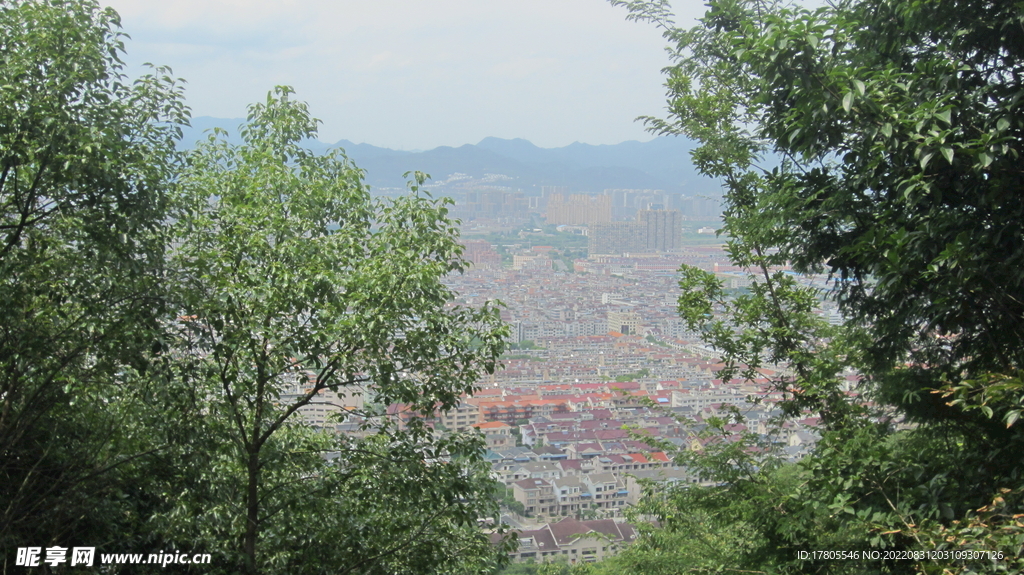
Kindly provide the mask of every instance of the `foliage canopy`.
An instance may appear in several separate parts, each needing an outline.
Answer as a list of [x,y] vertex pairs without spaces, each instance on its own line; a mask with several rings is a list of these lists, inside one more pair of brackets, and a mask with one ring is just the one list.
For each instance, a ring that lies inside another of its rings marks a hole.
[[135,401],[120,386],[118,374],[130,366],[141,367],[158,330],[157,321],[162,313],[163,244],[159,232],[173,170],[176,127],[187,118],[178,83],[162,68],[131,83],[124,75],[119,57],[123,46],[117,15],[93,2],[0,2],[0,295],[0,547],[84,536],[110,537],[125,508],[119,503],[130,488],[118,479],[138,445],[117,431],[126,425],[122,409]]
[[[19,546],[96,546],[98,553],[146,553],[174,549],[214,555],[200,572],[375,573],[447,573],[484,570],[504,563],[506,547],[491,545],[477,519],[497,516],[479,434],[434,434],[427,419],[472,392],[480,373],[495,370],[507,333],[494,307],[456,308],[442,278],[465,267],[446,202],[420,192],[424,176],[416,174],[408,195],[389,201],[372,198],[359,170],[339,152],[317,157],[298,144],[315,134],[317,121],[282,87],[251,108],[237,147],[217,131],[188,154],[174,149],[189,115],[177,80],[160,67],[133,83],[122,72],[123,38],[116,13],[90,0],[0,1],[0,427],[0,542],[6,566]],[[298,410],[323,401],[330,391],[345,403],[344,416],[364,423],[354,437],[312,427]],[[197,572],[189,565],[160,567],[134,565],[123,569]]]
[[[475,434],[437,439],[423,421],[439,410],[449,410],[473,389],[482,372],[495,370],[507,330],[491,305],[473,310],[447,306],[454,296],[442,282],[445,275],[463,270],[456,230],[446,216],[446,201],[419,195],[416,181],[409,195],[375,201],[362,181],[362,173],[339,152],[319,157],[298,146],[315,134],[316,122],[286,88],[278,88],[261,104],[252,106],[237,147],[216,132],[187,156],[174,203],[174,249],[169,262],[182,329],[169,348],[168,371],[198,391],[195,410],[207,437],[224,448],[210,457],[218,472],[205,479],[218,502],[203,510],[199,537],[243,541],[234,563],[244,563],[247,573],[281,568],[290,572],[439,573],[462,559],[453,548],[470,557],[490,555],[490,542],[477,526],[477,517],[496,516],[480,440]],[[325,405],[324,392],[336,392],[348,415],[366,422],[367,437],[359,440],[304,429],[298,412],[304,405]],[[405,423],[390,417],[384,406],[406,405]],[[301,548],[287,544],[302,524],[309,524]],[[374,491],[388,497],[368,501]],[[307,546],[323,549],[313,556]]]
[[[815,454],[799,465],[803,478],[778,505],[739,516],[756,524],[762,547],[781,551],[743,563],[716,567],[778,571],[810,569],[795,558],[794,550],[837,548],[925,549],[931,546],[1005,550],[1006,563],[878,563],[872,570],[1017,569],[1022,533],[1010,517],[1021,507],[1020,415],[1024,281],[1018,263],[1024,253],[1021,151],[1023,12],[1018,2],[847,0],[812,9],[795,3],[754,0],[716,0],[695,29],[676,27],[668,1],[612,1],[629,9],[629,17],[661,26],[676,62],[668,69],[669,117],[644,119],[657,134],[688,135],[701,143],[692,158],[704,174],[726,180],[725,232],[731,237],[730,257],[756,275],[750,294],[730,299],[712,276],[695,269],[683,270],[680,312],[693,327],[701,327],[731,367],[729,374],[750,375],[761,365],[786,365],[790,373],[774,383],[786,395],[785,414],[818,413],[826,431]],[[835,287],[828,295],[848,318],[844,326],[831,327],[812,314],[821,296],[780,270],[790,264],[797,272],[829,272]],[[856,368],[864,377],[857,391],[878,409],[870,410],[847,394],[846,368]],[[748,484],[779,485],[766,473],[711,489],[737,492]],[[737,510],[734,506],[701,506],[722,518]],[[861,567],[816,563],[813,568],[838,572]]]

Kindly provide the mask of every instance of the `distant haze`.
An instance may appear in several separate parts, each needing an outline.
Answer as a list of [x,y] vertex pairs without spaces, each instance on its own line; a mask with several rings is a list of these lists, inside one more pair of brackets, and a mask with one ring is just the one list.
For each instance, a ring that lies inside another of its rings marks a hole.
[[[326,142],[344,139],[402,150],[425,150],[444,145],[457,146],[490,136],[527,139],[544,148],[558,148],[576,142],[607,144],[652,138],[634,120],[638,115],[662,115],[665,105],[662,70],[669,62],[659,30],[652,25],[625,21],[626,10],[610,6],[605,0],[159,0],[100,0],[118,10],[128,35],[126,61],[130,75],[140,74],[144,61],[167,66],[188,82],[186,96],[195,116],[242,117],[248,104],[263,100],[274,85],[293,85],[298,98],[309,103],[312,114],[323,120],[321,135]],[[705,10],[701,2],[678,2],[679,22],[686,25]]]

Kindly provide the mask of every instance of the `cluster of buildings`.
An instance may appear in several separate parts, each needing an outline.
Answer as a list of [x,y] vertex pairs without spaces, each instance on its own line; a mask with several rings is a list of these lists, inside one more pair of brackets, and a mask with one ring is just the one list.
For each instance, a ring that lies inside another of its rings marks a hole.
[[456,200],[450,214],[471,226],[481,226],[488,231],[509,230],[525,225],[537,218],[543,218],[549,225],[588,226],[598,223],[636,221],[638,213],[645,210],[675,211],[683,221],[711,221],[720,218],[722,207],[720,198],[686,194],[655,189],[606,189],[599,193],[576,192],[572,194],[567,186],[541,186],[539,195],[524,192],[508,186],[508,177],[493,173],[479,181],[462,174],[453,174],[443,181],[448,194]]
[[645,210],[678,210],[686,220],[717,220],[722,212],[721,199],[698,195],[689,195],[681,193],[671,193],[663,190],[649,189],[604,189],[601,195],[611,197],[612,219],[617,221],[634,219],[638,211]]
[[[576,260],[571,270],[545,263],[546,251],[509,247],[521,260],[513,267],[504,266],[495,247],[484,241],[464,241],[465,257],[474,264],[465,272],[445,280],[458,296],[453,305],[473,306],[500,299],[503,319],[513,327],[503,368],[479,381],[480,390],[430,422],[438,433],[479,430],[484,436],[493,476],[521,506],[521,515],[510,515],[520,540],[516,560],[597,561],[631,542],[637,533],[624,521],[623,510],[640,501],[643,483],[692,484],[702,480],[674,462],[672,452],[706,449],[708,441],[732,441],[752,435],[773,444],[789,458],[798,459],[818,440],[818,420],[811,416],[773,428],[780,396],[771,388],[772,369],[759,370],[763,377],[753,380],[723,380],[715,351],[706,347],[678,316],[678,268],[685,263],[712,272],[730,288],[742,288],[750,282],[746,271],[729,266],[721,247],[675,247],[669,252],[637,255],[594,255]],[[359,433],[359,421],[336,422],[339,416],[357,411],[374,399],[366,389],[345,389],[337,393],[326,391],[299,412],[314,425],[336,426],[340,432]],[[675,228],[678,216],[669,210],[640,210],[637,220],[659,234]],[[710,419],[723,416],[736,407],[743,419],[727,428],[727,436],[711,439],[704,433]],[[304,381],[296,374],[282,398],[303,392]],[[387,411],[400,420],[409,415],[396,403]],[[799,278],[804,282],[824,282],[824,278]],[[836,312],[825,308],[820,313],[829,318]],[[747,400],[752,395],[763,399],[755,404]]]
[[538,209],[538,198],[528,196],[520,191],[513,191],[499,187],[474,189],[467,190],[453,212],[453,216],[467,219],[486,218],[509,218],[519,221],[525,221],[529,213]]
[[[512,555],[514,560],[553,560],[560,556],[571,561],[597,561],[632,541],[636,530],[625,522],[623,510],[638,503],[649,485],[709,484],[692,471],[678,464],[669,453],[686,450],[703,451],[712,443],[754,436],[770,441],[792,460],[798,459],[817,441],[819,420],[812,416],[774,428],[773,421],[780,413],[773,408],[776,399],[766,379],[750,382],[712,380],[706,388],[690,389],[680,381],[649,382],[616,382],[600,384],[559,384],[501,388],[500,400],[516,406],[551,398],[574,399],[558,403],[567,409],[520,419],[516,425],[478,415],[484,422],[471,425],[484,433],[489,447],[485,456],[492,466],[492,476],[504,485],[521,508],[522,516],[509,516],[519,527],[520,548]],[[704,433],[712,418],[725,419],[731,412],[731,405],[739,408],[743,420],[724,426],[725,436]],[[472,406],[491,405],[500,394],[485,388],[486,399],[466,398],[459,410],[472,415]],[[769,400],[759,405],[748,403],[743,391],[755,391]]]
[[[577,363],[581,374],[611,375],[623,362],[608,358],[609,352],[630,344],[608,337],[610,333],[650,336],[664,342],[659,351],[671,354],[675,340],[695,343],[700,336],[687,328],[677,313],[678,285],[678,268],[684,264],[710,269],[726,258],[717,247],[682,249],[676,253],[629,257],[613,256],[579,259],[574,262],[574,270],[559,271],[546,254],[524,249],[511,268],[475,265],[465,274],[451,277],[449,283],[459,295],[457,303],[475,305],[487,300],[500,300],[507,306],[502,317],[512,325],[514,343],[547,339],[569,338],[575,340],[551,343],[570,353],[537,358],[549,369],[556,364]],[[745,274],[722,272],[722,278],[746,278]],[[582,355],[571,351],[570,347],[580,347]]]
[[[526,249],[520,252],[533,263],[516,267],[478,266],[448,280],[461,305],[477,305],[494,299],[504,302],[503,318],[512,325],[512,349],[506,356],[503,369],[481,381],[482,389],[448,416],[456,419],[441,423],[445,428],[476,427],[486,434],[493,477],[505,484],[527,517],[520,519],[520,548],[513,557],[518,560],[566,557],[571,561],[596,559],[628,543],[635,530],[623,522],[622,511],[640,500],[643,482],[693,483],[702,481],[672,459],[672,450],[704,450],[709,441],[732,441],[751,436],[776,446],[784,457],[796,460],[812,448],[819,436],[817,417],[809,416],[774,427],[780,397],[771,386],[771,378],[780,374],[770,369],[761,369],[762,379],[722,381],[717,356],[678,316],[678,269],[687,264],[713,273],[729,290],[749,287],[749,271],[731,266],[721,246],[681,246],[658,253],[592,255],[575,261],[572,271],[541,264],[546,254]],[[559,539],[560,530],[589,533],[588,521],[606,521],[624,531],[609,545],[589,543],[587,556],[564,542],[572,539],[583,544],[590,538]],[[712,438],[703,433],[710,418],[728,414],[736,406],[744,420],[727,428],[727,436]],[[638,221],[665,230],[676,227],[669,210],[639,210]],[[799,282],[825,287],[824,277],[798,277]],[[823,303],[820,313],[832,322],[837,312]],[[747,400],[751,395],[763,400],[755,405]],[[591,242],[597,225],[590,224]],[[857,379],[850,375],[851,391]]]
[[[584,226],[583,232],[589,237],[588,255],[646,254],[672,251],[682,248],[683,223],[691,219],[713,219],[719,214],[710,206],[710,200],[698,198],[678,198],[657,190],[607,190],[602,195],[574,194],[567,196],[557,192],[545,198],[545,221],[549,224],[565,226]],[[689,215],[680,209],[667,209],[668,202],[674,199],[676,205],[687,207]]]

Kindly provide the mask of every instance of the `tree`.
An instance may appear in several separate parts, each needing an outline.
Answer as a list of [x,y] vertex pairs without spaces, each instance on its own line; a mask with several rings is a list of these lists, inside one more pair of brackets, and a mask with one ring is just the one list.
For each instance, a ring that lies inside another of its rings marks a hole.
[[[339,150],[320,157],[300,147],[300,141],[315,136],[316,122],[288,88],[276,88],[264,103],[252,106],[238,146],[229,144],[218,130],[188,156],[173,210],[175,246],[170,257],[179,332],[166,352],[168,373],[197,389],[194,412],[217,447],[209,456],[212,471],[204,500],[215,504],[201,510],[183,493],[179,539],[199,538],[218,548],[228,562],[242,572],[441,573],[476,562],[499,561],[505,551],[493,548],[476,523],[479,517],[497,517],[479,434],[435,435],[425,419],[452,407],[473,390],[481,374],[495,370],[507,333],[493,305],[472,309],[449,306],[453,295],[441,280],[464,269],[455,226],[447,217],[447,200],[434,200],[418,190],[424,179],[417,173],[409,194],[389,201],[372,199],[360,172]],[[368,435],[363,440],[310,429],[302,420],[298,410],[320,400],[325,390],[336,392],[348,406],[343,417],[360,418]],[[363,392],[375,400],[364,408],[344,399]],[[402,412],[384,412],[386,406],[402,406]]]
[[492,495],[502,508],[521,516],[525,515],[525,506],[514,498],[514,494],[512,489],[505,486],[502,482],[494,480],[491,487]]
[[[1024,176],[1020,163],[1023,29],[1021,7],[1012,3],[953,0],[898,2],[887,0],[841,1],[814,10],[781,1],[713,0],[699,27],[685,31],[674,25],[668,2],[612,1],[629,9],[631,18],[654,22],[664,30],[677,60],[668,70],[669,118],[646,118],[653,132],[691,136],[702,144],[692,155],[701,172],[726,180],[725,232],[731,237],[730,256],[758,276],[750,294],[728,300],[714,278],[693,269],[683,271],[681,312],[694,326],[703,326],[737,373],[764,363],[788,365],[792,373],[775,384],[789,395],[788,412],[816,411],[829,429],[815,454],[802,465],[809,473],[803,508],[836,506],[846,528],[869,545],[918,550],[969,523],[977,531],[959,544],[1018,553],[1020,530],[997,519],[983,537],[975,509],[999,509],[1011,516],[1020,506],[1020,415],[1024,279],[1016,263],[1024,253],[1024,237],[1018,224],[1024,205],[1018,193]],[[801,272],[827,271],[835,281],[831,296],[849,320],[840,329],[828,329],[810,314],[819,295],[802,288],[777,270],[788,263]],[[849,399],[838,376],[849,365],[866,376],[860,390],[884,409],[871,414]],[[813,518],[784,534],[790,542],[814,542]],[[887,570],[936,569],[936,565],[880,565]],[[714,318],[715,303],[730,305],[728,318]],[[893,421],[913,422],[914,429],[896,430]],[[968,571],[978,566],[961,562],[950,568]]]
[[174,142],[188,116],[177,82],[162,68],[132,83],[124,75],[120,58],[123,48],[117,14],[89,0],[0,2],[0,222],[0,418],[0,548],[45,544],[86,544],[127,538],[120,525],[135,502],[125,497],[133,488],[129,467],[149,448],[135,438],[125,417],[137,400],[118,374],[144,366],[146,353],[157,338],[162,302],[160,279],[164,256],[160,228],[165,214],[166,192],[174,165]]
[[[216,133],[181,165],[174,145],[188,116],[178,83],[163,68],[132,83],[122,74],[122,41],[117,14],[88,0],[0,1],[0,343],[0,547],[93,545],[101,552],[139,552],[176,549],[215,553],[219,572],[443,573],[486,570],[504,563],[506,546],[493,547],[478,525],[478,517],[496,516],[479,435],[435,436],[423,419],[456,404],[483,372],[495,368],[506,334],[494,307],[472,310],[447,306],[452,295],[440,279],[464,267],[446,204],[419,193],[419,174],[409,195],[387,203],[370,198],[359,171],[339,153],[318,158],[296,145],[314,133],[315,121],[282,89],[254,108],[240,147],[229,146]],[[373,394],[369,407],[347,413],[365,422],[365,438],[348,438],[309,427],[295,413],[329,388],[348,395],[356,385]],[[394,403],[408,406],[401,422],[383,408]],[[167,569],[132,565],[132,573]],[[190,566],[174,565],[171,571],[196,572]]]
[[[1022,277],[1008,262],[1020,256],[1022,237],[1015,232],[1022,203],[1006,191],[1019,187],[1023,173],[1017,161],[1021,133],[1019,8],[1005,3],[942,1],[905,4],[878,0],[842,3],[813,11],[771,2],[714,2],[702,30],[671,31],[682,56],[670,76],[673,122],[649,121],[653,129],[666,133],[688,133],[708,143],[694,153],[696,161],[708,173],[732,174],[731,209],[750,225],[737,231],[781,252],[777,261],[789,261],[800,271],[828,270],[837,280],[836,299],[853,319],[871,326],[874,341],[868,348],[872,369],[888,398],[920,417],[963,417],[962,410],[929,395],[903,393],[909,385],[933,388],[988,372],[1011,373],[1021,361],[1019,348]],[[785,160],[764,173],[746,172],[766,148]],[[665,3],[653,3],[637,16],[665,18]],[[740,173],[756,182],[757,189],[741,189]]]

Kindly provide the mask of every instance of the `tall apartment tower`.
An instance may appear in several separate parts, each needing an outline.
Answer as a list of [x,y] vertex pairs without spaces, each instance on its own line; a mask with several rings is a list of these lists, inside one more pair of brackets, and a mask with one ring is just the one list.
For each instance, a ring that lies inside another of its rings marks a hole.
[[680,248],[682,243],[682,214],[675,210],[640,210],[635,221],[596,223],[590,224],[589,237],[589,254],[614,255],[624,253],[650,253]]
[[714,198],[698,196],[681,196],[676,203],[677,207],[682,211],[684,215],[692,220],[705,220],[718,219],[722,212],[721,200]]
[[586,194],[572,194],[567,199],[561,194],[553,194],[548,199],[546,215],[546,223],[558,225],[580,225],[598,222],[611,222],[611,197],[606,195],[592,197]]
[[614,222],[594,223],[589,226],[588,249],[589,254],[617,255],[624,253],[643,253],[646,249],[646,231],[643,223],[636,221],[628,221],[626,222]]
[[645,224],[645,243],[647,251],[668,251],[681,247],[682,233],[682,213],[676,210],[640,210],[637,219]]
[[564,195],[567,194],[569,189],[568,186],[541,186],[541,194],[543,198],[548,198],[555,194],[560,194]]

